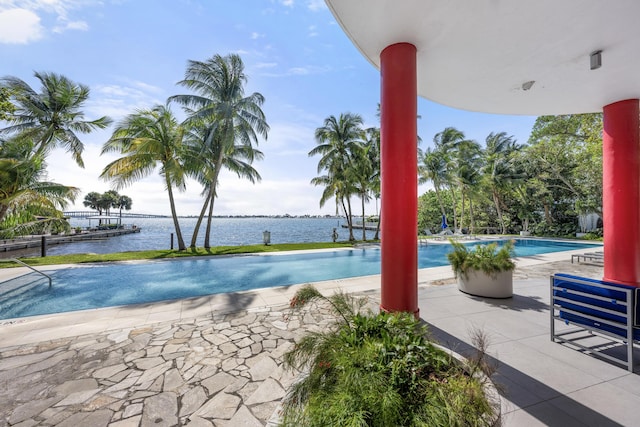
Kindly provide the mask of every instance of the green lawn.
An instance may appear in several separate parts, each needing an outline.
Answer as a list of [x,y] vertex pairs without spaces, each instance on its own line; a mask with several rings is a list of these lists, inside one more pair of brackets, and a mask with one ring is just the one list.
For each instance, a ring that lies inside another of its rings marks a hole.
[[[170,250],[157,250],[122,252],[106,254],[74,254],[27,258],[21,258],[20,260],[31,266],[102,262],[151,259],[160,259],[203,256],[256,253],[277,252],[300,250],[335,248],[354,247],[354,242],[337,242],[335,243],[296,243],[265,245],[231,246],[219,246],[208,249],[198,248],[194,250],[188,249],[184,251]],[[18,267],[18,263],[8,262],[0,262],[0,268]]]

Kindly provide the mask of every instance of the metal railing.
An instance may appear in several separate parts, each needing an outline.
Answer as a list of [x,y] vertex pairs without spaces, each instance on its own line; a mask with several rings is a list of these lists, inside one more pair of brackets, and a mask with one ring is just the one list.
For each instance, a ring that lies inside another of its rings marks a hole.
[[47,278],[49,282],[49,287],[53,286],[52,285],[52,277],[35,268],[15,258],[9,258],[7,259],[0,260],[1,261],[10,262],[12,261],[17,263],[23,266],[28,268],[33,271]]

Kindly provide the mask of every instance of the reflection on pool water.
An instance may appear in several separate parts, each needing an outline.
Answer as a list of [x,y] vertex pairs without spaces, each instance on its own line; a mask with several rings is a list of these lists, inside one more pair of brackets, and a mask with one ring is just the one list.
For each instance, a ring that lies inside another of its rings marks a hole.
[[[53,285],[51,289],[41,275],[31,274],[0,284],[0,319],[5,319],[35,315],[167,300],[311,282],[376,274],[380,274],[380,251],[377,247],[363,249],[279,255],[254,255],[155,261],[135,263],[117,263],[82,266],[52,271]],[[594,244],[532,239],[516,239],[516,256],[529,256],[545,253],[599,247]],[[419,246],[418,257],[419,268],[424,268],[449,265],[445,254],[452,250],[450,244],[433,244]]]

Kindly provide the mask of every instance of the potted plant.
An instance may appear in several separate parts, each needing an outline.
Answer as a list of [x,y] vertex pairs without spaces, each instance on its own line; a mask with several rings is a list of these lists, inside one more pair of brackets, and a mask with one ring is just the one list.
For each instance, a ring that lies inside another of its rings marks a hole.
[[472,249],[458,242],[452,241],[453,251],[447,254],[455,276],[458,281],[458,288],[463,292],[477,296],[496,298],[508,298],[513,296],[513,272],[515,265],[512,259],[514,242],[510,241],[499,247],[496,242],[486,245],[477,245]]
[[82,230],[82,228],[78,226],[79,227],[75,227],[75,234],[81,234]]

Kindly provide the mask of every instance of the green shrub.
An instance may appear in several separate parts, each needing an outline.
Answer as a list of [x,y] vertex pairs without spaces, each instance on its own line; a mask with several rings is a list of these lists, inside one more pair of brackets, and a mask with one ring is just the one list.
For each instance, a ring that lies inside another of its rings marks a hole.
[[289,392],[284,402],[282,426],[410,426],[459,425],[470,426],[491,424],[493,409],[484,394],[483,382],[471,373],[455,359],[427,339],[426,330],[412,314],[406,313],[373,315],[368,311],[364,311],[362,302],[340,292],[326,299],[310,286],[299,291],[290,304],[296,308],[318,299],[328,302],[338,319],[334,326],[321,332],[311,332],[301,339],[292,351],[285,355],[285,364],[290,368],[309,372]]
[[603,238],[603,228],[598,228],[596,229],[591,231],[585,234],[582,238],[586,240],[602,240]]
[[460,275],[466,276],[469,270],[476,270],[481,271],[489,275],[495,275],[501,272],[514,270],[515,264],[512,259],[514,243],[513,241],[507,242],[498,249],[497,243],[493,243],[485,245],[477,245],[472,249],[458,242],[450,240],[454,250],[446,255],[450,262],[456,278]]
[[547,237],[558,237],[575,238],[575,233],[579,230],[577,225],[573,222],[557,223],[553,223],[549,224],[545,222],[540,223],[535,225],[532,229],[532,234],[536,236]]

